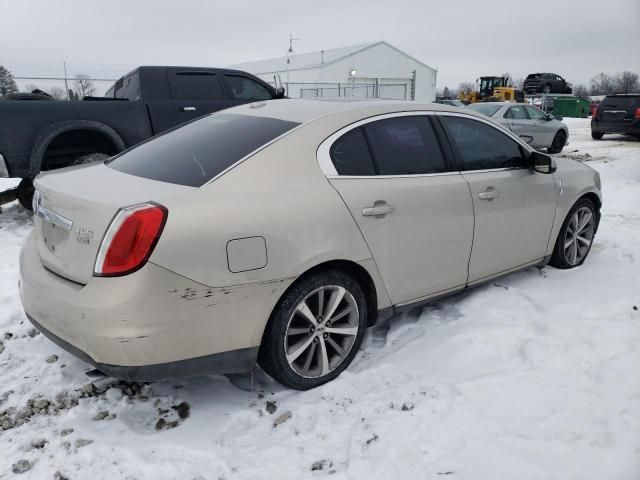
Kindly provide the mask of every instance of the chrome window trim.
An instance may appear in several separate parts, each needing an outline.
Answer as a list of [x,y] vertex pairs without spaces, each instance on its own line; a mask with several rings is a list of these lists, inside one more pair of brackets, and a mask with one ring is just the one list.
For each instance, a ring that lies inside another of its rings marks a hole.
[[444,173],[449,174],[458,172],[442,172],[434,174],[398,175],[388,175],[380,176],[376,175],[358,176],[354,175],[346,176],[339,175],[330,157],[330,149],[334,142],[343,135],[356,128],[373,122],[390,118],[396,118],[410,116],[431,116],[437,113],[434,111],[414,110],[416,111],[402,111],[376,115],[362,119],[341,128],[322,141],[318,147],[316,154],[317,160],[324,175],[328,178],[400,178],[437,175]]
[[8,178],[9,176],[8,168],[6,164],[5,160],[2,154],[0,154],[0,177],[3,177]]
[[427,174],[405,175],[339,175],[330,157],[330,149],[334,142],[343,135],[356,128],[375,121],[391,118],[409,116],[454,116],[478,121],[492,127],[515,141],[529,153],[534,151],[531,147],[512,132],[493,120],[460,112],[432,111],[415,110],[417,111],[403,111],[377,115],[365,118],[341,128],[322,141],[317,150],[317,160],[322,171],[328,179],[366,179],[381,178],[379,179],[425,177],[464,174],[468,174],[527,169],[527,167],[515,167],[462,171],[457,170],[453,171]]

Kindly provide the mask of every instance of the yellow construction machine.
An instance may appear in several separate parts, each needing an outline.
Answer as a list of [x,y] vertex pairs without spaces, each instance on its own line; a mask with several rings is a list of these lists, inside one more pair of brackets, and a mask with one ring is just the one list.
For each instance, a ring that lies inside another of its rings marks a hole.
[[487,76],[478,78],[478,88],[474,91],[460,91],[457,98],[467,104],[480,102],[497,101],[501,101],[524,102],[524,93],[512,87],[507,86],[508,80],[504,77]]

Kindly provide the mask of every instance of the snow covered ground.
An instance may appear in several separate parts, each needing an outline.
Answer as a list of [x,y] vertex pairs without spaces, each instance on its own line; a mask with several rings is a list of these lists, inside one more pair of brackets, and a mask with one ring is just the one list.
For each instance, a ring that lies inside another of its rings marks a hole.
[[[93,385],[85,373],[88,367],[34,331],[22,312],[17,289],[18,252],[32,222],[28,213],[12,203],[0,215],[0,397],[0,421],[23,423],[0,433],[0,478],[143,479],[219,479],[264,478],[400,479],[637,480],[640,476],[640,172],[640,141],[612,135],[599,142],[590,139],[588,120],[568,119],[572,142],[561,155],[585,160],[601,172],[605,199],[602,222],[590,256],[582,268],[566,271],[532,268],[372,328],[354,365],[336,381],[310,392],[287,391],[263,374],[223,376],[141,385],[106,385],[103,379]],[[26,469],[20,476],[11,472]]]

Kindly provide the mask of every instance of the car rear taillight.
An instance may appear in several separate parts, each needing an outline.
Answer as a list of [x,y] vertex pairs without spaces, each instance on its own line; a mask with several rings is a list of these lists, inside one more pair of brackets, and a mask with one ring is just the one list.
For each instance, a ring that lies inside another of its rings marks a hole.
[[112,221],[104,237],[97,256],[94,271],[94,276],[120,276],[133,273],[144,265],[150,256],[161,234],[167,219],[168,212],[166,208],[153,202],[135,205],[121,209]]
[[595,119],[596,119],[598,110],[598,106],[594,106],[592,113],[592,118]]
[[640,118],[640,107],[635,110],[635,112],[634,117],[636,118]]

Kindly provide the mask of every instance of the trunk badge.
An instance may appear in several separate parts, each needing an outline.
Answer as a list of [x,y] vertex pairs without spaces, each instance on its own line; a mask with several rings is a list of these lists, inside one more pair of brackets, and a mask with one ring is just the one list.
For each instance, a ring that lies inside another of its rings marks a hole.
[[94,236],[94,230],[91,230],[82,228],[78,228],[76,231],[77,235],[77,240],[82,243],[87,244],[89,244],[91,240]]

